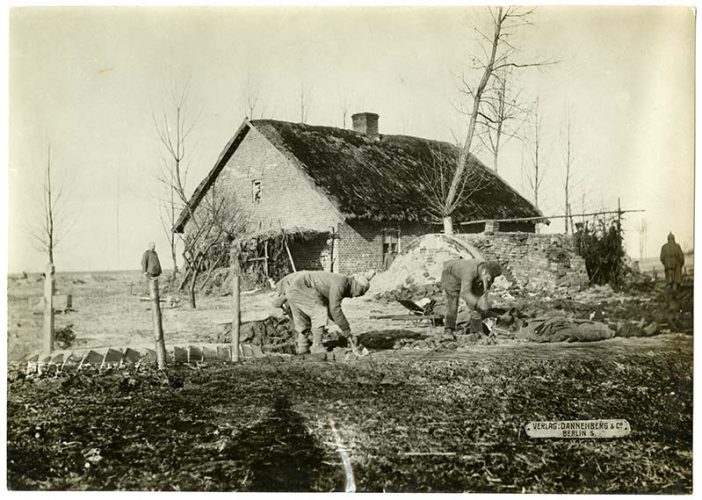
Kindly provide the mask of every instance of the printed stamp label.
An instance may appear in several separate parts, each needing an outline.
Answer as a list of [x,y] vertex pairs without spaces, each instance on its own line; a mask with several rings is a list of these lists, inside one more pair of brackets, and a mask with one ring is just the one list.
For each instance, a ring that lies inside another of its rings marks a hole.
[[600,419],[596,420],[554,421],[536,421],[530,422],[525,425],[525,430],[527,435],[532,438],[616,438],[628,436],[630,433],[630,425],[628,421],[624,419]]

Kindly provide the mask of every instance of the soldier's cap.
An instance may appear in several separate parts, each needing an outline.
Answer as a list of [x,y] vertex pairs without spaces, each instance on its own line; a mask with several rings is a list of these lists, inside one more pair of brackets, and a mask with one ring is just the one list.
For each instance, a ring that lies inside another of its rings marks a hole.
[[357,283],[361,289],[362,293],[365,293],[369,289],[370,285],[370,281],[375,274],[375,271],[370,271],[363,274],[354,275],[353,278]]

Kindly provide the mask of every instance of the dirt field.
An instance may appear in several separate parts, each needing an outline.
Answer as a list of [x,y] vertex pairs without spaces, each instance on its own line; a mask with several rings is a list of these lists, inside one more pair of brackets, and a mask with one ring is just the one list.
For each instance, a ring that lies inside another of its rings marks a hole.
[[[339,448],[347,450],[356,491],[479,492],[690,493],[692,488],[692,428],[693,336],[675,332],[646,338],[616,338],[600,342],[539,344],[512,341],[460,350],[372,349],[371,355],[345,364],[255,359],[235,366],[173,367],[161,374],[146,367],[29,378],[12,371],[8,379],[8,488],[37,489],[265,491],[343,491],[347,483]],[[75,312],[57,316],[58,326],[72,323],[80,347],[151,342],[148,303],[138,301],[138,274],[59,276],[59,292],[73,292]],[[633,430],[627,438],[598,440],[530,439],[522,430],[527,421],[589,419],[625,418]],[[206,339],[218,331],[219,322],[229,321],[228,297],[202,297],[199,310],[163,309],[167,341]],[[35,348],[42,318],[28,311],[28,296],[41,294],[41,283],[30,280],[10,280],[10,353],[16,357]],[[364,298],[343,303],[353,326],[370,340],[433,333],[432,329],[401,322],[370,320],[368,314],[402,312],[402,308]],[[242,301],[245,314],[255,314],[252,304],[262,302],[252,294]]]
[[[114,346],[145,345],[152,342],[152,320],[149,302],[139,298],[148,296],[148,288],[139,272],[67,273],[57,275],[56,294],[72,294],[73,311],[55,316],[56,329],[70,325],[76,336],[73,348],[92,348]],[[232,320],[231,298],[226,296],[198,296],[196,311],[190,309],[184,296],[177,307],[169,308],[166,303],[162,306],[163,324],[167,343],[174,344],[196,343],[213,341],[222,328],[222,324]],[[30,306],[40,300],[43,290],[43,279],[39,276],[33,275],[25,279],[14,277],[8,278],[8,351],[10,361],[20,360],[40,349],[42,314],[33,312]],[[369,319],[370,314],[403,314],[408,311],[398,305],[377,303],[367,298],[344,301],[345,311],[358,331],[398,327],[396,322]],[[271,293],[244,293],[241,298],[242,320],[256,318],[268,311]],[[407,324],[410,330],[425,331],[411,324]],[[167,288],[161,293],[162,298],[170,295]]]

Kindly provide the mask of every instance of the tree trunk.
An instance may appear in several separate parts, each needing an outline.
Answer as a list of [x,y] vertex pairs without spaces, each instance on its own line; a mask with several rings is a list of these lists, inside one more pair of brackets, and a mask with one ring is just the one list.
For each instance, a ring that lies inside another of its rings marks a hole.
[[175,246],[171,246],[171,256],[173,264],[173,276],[175,277],[178,273],[177,259]]
[[54,283],[54,267],[51,262],[47,267],[45,273],[44,300],[44,322],[43,326],[44,330],[44,354],[52,354],[54,347],[54,318],[53,305]]
[[192,272],[190,284],[189,295],[189,299],[191,308],[196,309],[195,290],[197,277],[199,273],[198,267],[195,267]]
[[150,282],[150,296],[152,304],[152,312],[154,328],[155,346],[157,361],[157,365],[159,370],[165,369],[166,359],[166,353],[163,328],[162,325],[162,318],[160,306],[160,298],[158,278],[149,278]]
[[453,235],[454,233],[453,226],[453,222],[451,216],[446,216],[443,218],[443,222],[444,234],[449,235]]
[[240,309],[240,276],[238,266],[236,265],[232,266],[232,284],[233,312],[231,335],[232,362],[239,362],[240,349],[239,347],[240,333],[240,320],[241,316]]

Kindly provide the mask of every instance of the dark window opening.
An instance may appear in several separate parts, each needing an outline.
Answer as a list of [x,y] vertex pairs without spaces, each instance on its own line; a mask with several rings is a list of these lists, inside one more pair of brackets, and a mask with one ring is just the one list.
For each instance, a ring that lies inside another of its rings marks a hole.
[[387,270],[390,266],[398,254],[400,249],[400,234],[399,229],[384,229],[382,236],[382,255],[383,269]]
[[253,180],[252,183],[252,202],[258,204],[256,203],[260,203],[262,196],[262,184],[260,180]]

